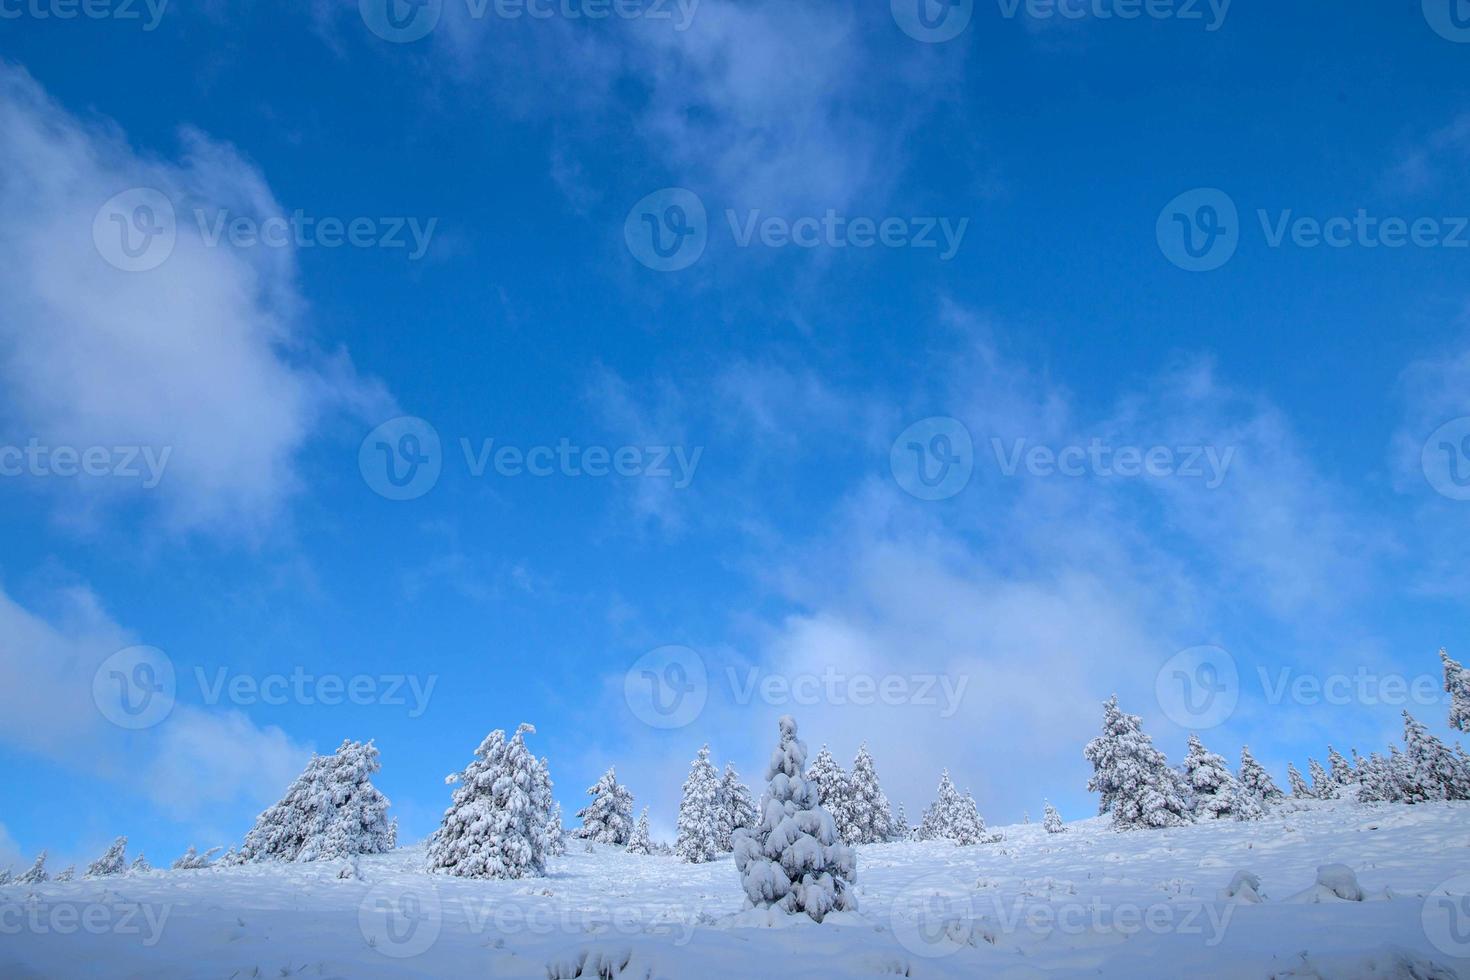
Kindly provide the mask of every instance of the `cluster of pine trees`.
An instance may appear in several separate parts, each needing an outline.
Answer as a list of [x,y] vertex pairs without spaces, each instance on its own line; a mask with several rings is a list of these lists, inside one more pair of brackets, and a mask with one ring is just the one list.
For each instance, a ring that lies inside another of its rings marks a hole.
[[[1141,728],[1140,717],[1119,710],[1116,695],[1104,705],[1103,733],[1088,744],[1083,754],[1095,768],[1087,789],[1100,794],[1099,813],[1111,813],[1115,827],[1126,829],[1178,826],[1200,819],[1252,820],[1262,817],[1269,805],[1286,796],[1244,746],[1238,772],[1232,775],[1223,758],[1205,748],[1196,734],[1190,736],[1187,756],[1181,768],[1174,769]],[[1461,745],[1447,746],[1405,709],[1403,749],[1390,745],[1387,756],[1374,753],[1364,760],[1354,748],[1351,762],[1329,744],[1326,767],[1314,758],[1308,760],[1309,782],[1292,762],[1286,767],[1291,796],[1298,799],[1353,799],[1360,802],[1420,803],[1429,801],[1470,799],[1470,756]],[[1470,672],[1441,649],[1445,691],[1451,696],[1449,724],[1458,731],[1470,731]]]

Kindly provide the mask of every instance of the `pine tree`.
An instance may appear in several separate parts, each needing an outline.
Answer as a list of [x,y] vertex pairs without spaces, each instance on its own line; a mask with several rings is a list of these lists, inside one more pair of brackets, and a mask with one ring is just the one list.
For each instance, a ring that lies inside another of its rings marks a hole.
[[524,736],[535,732],[534,726],[522,723],[508,742],[502,729],[491,732],[476,750],[475,757],[462,772],[446,778],[446,783],[457,784],[441,824],[428,842],[428,870],[464,877],[513,879],[544,875],[548,845],[547,826],[553,803],[545,794],[549,783],[539,762],[525,747]]
[[127,868],[125,853],[128,838],[124,836],[118,836],[103,856],[90,864],[86,873],[86,877],[91,878],[122,874]]
[[6,885],[11,883],[13,879],[13,870],[10,866],[0,870],[0,886]]
[[171,865],[173,870],[190,870],[205,869],[213,866],[214,856],[222,849],[218,847],[210,848],[202,855],[197,852],[195,846],[191,844],[187,847],[186,852]]
[[1184,764],[1185,778],[1194,796],[1196,813],[1211,819],[1234,816],[1238,784],[1229,771],[1224,759],[1219,755],[1208,751],[1196,735],[1190,734],[1188,741],[1188,750]]
[[1243,746],[1241,753],[1241,761],[1238,779],[1244,789],[1264,803],[1270,803],[1281,799],[1285,796],[1269,774],[1251,754],[1248,746]]
[[651,855],[653,851],[648,820],[648,810],[645,806],[633,830],[626,848],[627,853],[639,855]]
[[858,843],[854,838],[855,830],[852,803],[852,791],[848,775],[836,761],[824,744],[807,773],[807,778],[817,785],[821,804],[833,817],[843,843],[851,844]]
[[1287,768],[1288,778],[1291,789],[1291,795],[1295,798],[1304,799],[1315,798],[1313,793],[1293,763],[1289,762]]
[[737,830],[754,826],[756,821],[755,803],[751,791],[741,780],[732,763],[727,763],[718,791],[720,823],[719,828],[720,849],[728,853],[733,850],[733,834]]
[[715,859],[720,853],[721,810],[719,796],[719,777],[709,759],[710,751],[707,743],[699,751],[692,763],[690,773],[683,786],[683,793],[676,824],[678,834],[674,852],[684,861],[690,863],[704,863]]
[[133,861],[129,869],[130,873],[146,873],[153,870],[151,865],[141,852]]
[[30,869],[16,879],[17,884],[37,884],[46,882],[50,880],[50,875],[45,869],[45,865],[48,854],[47,850],[41,850]]
[[1066,832],[1065,827],[1059,813],[1049,801],[1044,801],[1043,820],[1044,830],[1049,834],[1056,834]]
[[310,861],[362,854],[386,853],[396,847],[396,822],[387,819],[388,799],[372,785],[371,777],[380,770],[379,753],[371,741],[364,743],[346,740],[329,756],[314,755],[280,801],[262,813],[240,846],[238,861]]
[[538,760],[534,776],[535,784],[533,795],[538,800],[546,801],[544,834],[546,839],[546,855],[551,856],[564,856],[567,852],[561,805],[553,796],[553,785],[549,772],[549,761],[543,756]]
[[849,813],[851,829],[851,839],[844,835],[848,843],[871,844],[894,839],[893,817],[888,799],[881,789],[874,762],[864,742],[857,752],[849,781]]
[[593,801],[577,813],[577,817],[583,821],[583,826],[574,832],[574,837],[599,843],[626,845],[632,832],[633,796],[628,789],[617,782],[614,768],[610,768],[593,786],[588,788],[587,794],[593,797]]
[[75,866],[68,866],[55,876],[54,881],[58,883],[71,882],[75,877]]
[[937,790],[935,802],[926,810],[917,835],[919,840],[951,840],[958,846],[969,846],[985,842],[987,836],[985,826],[973,799],[968,794],[962,798],[954,786],[946,768],[942,773]]
[[831,911],[856,911],[857,902],[851,886],[856,877],[854,852],[840,841],[832,815],[821,805],[817,787],[805,774],[806,747],[797,736],[797,723],[788,715],[779,720],[780,741],[765,772],[769,784],[761,800],[760,821],[754,828],[735,833],[735,859],[749,907],[774,908],[793,915],[804,913],[819,924]]
[[1449,711],[1449,725],[1456,730],[1470,732],[1470,674],[1460,663],[1449,657],[1446,650],[1442,648],[1440,652],[1444,673],[1444,690],[1451,695],[1451,703]]
[[1359,763],[1358,774],[1360,789],[1358,798],[1360,802],[1401,802],[1402,796],[1393,763],[1374,752],[1369,759]]
[[1339,787],[1329,776],[1321,764],[1314,758],[1309,758],[1309,771],[1312,782],[1312,795],[1319,799],[1333,799],[1339,795]]
[[1105,705],[1103,734],[1089,742],[1083,755],[1095,768],[1087,789],[1101,794],[1100,813],[1111,812],[1116,829],[1157,828],[1184,825],[1192,820],[1185,798],[1182,778],[1170,768],[1164,755],[1154,747],[1151,740],[1141,729],[1141,718],[1120,711],[1115,694]]
[[1357,782],[1357,778],[1352,766],[1348,762],[1334,747],[1328,745],[1328,763],[1331,780],[1336,786],[1341,787],[1351,786]]
[[891,823],[891,835],[890,840],[897,841],[906,841],[913,838],[913,829],[908,821],[904,804],[900,802],[896,815]]
[[1402,767],[1404,796],[1406,802],[1415,803],[1426,801],[1465,799],[1470,776],[1461,765],[1460,759],[1405,710],[1403,714],[1405,726],[1405,750]]

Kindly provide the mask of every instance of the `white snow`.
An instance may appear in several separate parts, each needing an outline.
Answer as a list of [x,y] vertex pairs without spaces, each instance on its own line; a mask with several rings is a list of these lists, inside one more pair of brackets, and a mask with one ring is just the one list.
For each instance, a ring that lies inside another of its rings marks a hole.
[[422,846],[356,858],[357,878],[338,879],[339,863],[261,864],[0,886],[0,976],[7,977],[619,977],[664,980],[761,977],[780,962],[783,977],[1193,977],[1448,978],[1470,974],[1470,938],[1462,915],[1470,885],[1470,803],[1357,805],[1343,800],[1283,804],[1259,822],[1212,821],[1155,831],[1115,832],[1106,817],[1070,821],[1065,834],[1048,834],[1037,824],[1004,827],[1001,842],[963,848],[944,841],[866,845],[857,850],[859,913],[833,912],[820,926],[804,917],[748,910],[730,857],[692,866],[673,857],[632,855],[608,844],[548,859],[548,877],[486,881],[427,874]]

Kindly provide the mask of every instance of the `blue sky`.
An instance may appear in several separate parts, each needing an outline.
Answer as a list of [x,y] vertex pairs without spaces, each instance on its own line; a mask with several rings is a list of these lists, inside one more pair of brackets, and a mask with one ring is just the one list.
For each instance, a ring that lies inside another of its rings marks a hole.
[[[406,44],[375,35],[373,3],[183,5],[63,19],[48,0],[0,2],[0,444],[108,450],[106,473],[69,475],[60,461],[0,476],[0,759],[14,788],[0,817],[0,864],[47,846],[68,861],[92,857],[118,832],[161,861],[189,844],[234,843],[313,751],[374,737],[405,839],[429,833],[448,798],[442,783],[489,730],[532,721],[566,809],[612,763],[667,835],[690,758],[705,740],[756,784],[782,712],[847,761],[866,738],[890,793],[916,819],[946,765],[996,823],[1052,800],[1069,816],[1092,812],[1081,749],[1114,690],[1176,760],[1190,727],[1155,684],[1179,650],[1216,646],[1240,678],[1204,741],[1233,759],[1246,740],[1277,775],[1327,744],[1379,750],[1397,734],[1403,701],[1381,679],[1434,677],[1439,646],[1465,652],[1469,508],[1451,466],[1470,467],[1465,216],[1470,215],[1470,45],[1435,0],[1363,6],[1161,4],[1201,18],[1102,16],[1128,7],[957,4],[954,38],[929,42],[903,5],[705,1],[619,19],[475,17],[465,0],[443,0],[432,32]],[[138,644],[157,648],[177,675],[167,717],[143,729],[118,726],[92,690],[111,656]],[[703,709],[676,729],[646,725],[640,657],[669,645],[690,648],[706,671]],[[387,499],[381,460],[423,450],[427,430],[439,437],[438,480],[410,500]],[[605,448],[604,476],[557,461],[543,477],[493,463],[495,450]],[[1093,445],[1167,450],[1153,474],[1120,475],[1082,451]],[[117,220],[167,219],[167,252],[120,253]],[[931,493],[906,465],[910,442],[954,456],[960,469]],[[1368,678],[1344,698],[1279,693],[1286,679]],[[168,454],[157,481],[125,474],[120,447]],[[322,704],[322,678],[367,678],[361,703]],[[693,243],[664,272],[644,228]],[[781,686],[836,674],[809,703],[782,703]],[[297,674],[315,679],[269,703],[248,693]],[[863,678],[894,684],[892,703],[861,704]],[[1076,463],[1071,476],[1020,453],[1037,446]],[[331,222],[358,223],[360,244],[331,245]],[[1181,228],[1210,271],[1188,271]],[[1407,704],[1442,734],[1443,709]],[[1184,465],[1211,451],[1219,480]],[[1306,218],[1331,228],[1339,245],[1318,244]]]

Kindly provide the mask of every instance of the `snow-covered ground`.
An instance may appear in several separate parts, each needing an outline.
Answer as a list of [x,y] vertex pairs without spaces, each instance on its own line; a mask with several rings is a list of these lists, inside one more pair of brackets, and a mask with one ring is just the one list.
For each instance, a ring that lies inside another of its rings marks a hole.
[[[162,872],[31,886],[0,886],[0,977],[371,977],[680,978],[1001,977],[1400,977],[1470,976],[1470,803],[1366,806],[1327,802],[1284,805],[1260,823],[1217,822],[1154,832],[1115,833],[1101,820],[1075,822],[1061,835],[1046,835],[1039,824],[1005,827],[1001,843],[962,848],[936,842],[858,848],[858,914],[835,914],[821,926],[797,919],[766,925],[763,915],[743,911],[738,877],[730,859],[697,866],[571,842],[571,854],[553,860],[549,878],[518,881],[470,881],[425,874],[421,847],[358,860],[358,879],[338,879],[342,862]],[[1330,870],[1318,886],[1319,867],[1345,864],[1361,887],[1363,901],[1350,900],[1351,876]],[[1258,889],[1236,872],[1258,876]]]

